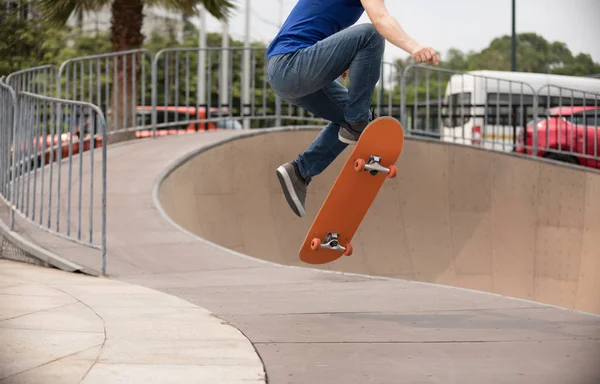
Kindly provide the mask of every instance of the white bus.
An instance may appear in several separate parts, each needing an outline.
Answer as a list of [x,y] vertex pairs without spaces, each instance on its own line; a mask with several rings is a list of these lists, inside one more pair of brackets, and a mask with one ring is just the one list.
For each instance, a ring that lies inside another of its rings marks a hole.
[[442,122],[441,131],[442,140],[456,143],[481,146],[491,149],[509,152],[513,150],[518,128],[523,126],[534,117],[534,95],[539,91],[538,116],[543,115],[548,106],[593,105],[596,99],[600,106],[600,79],[593,78],[531,73],[481,70],[452,75],[447,85],[444,100],[444,118]]

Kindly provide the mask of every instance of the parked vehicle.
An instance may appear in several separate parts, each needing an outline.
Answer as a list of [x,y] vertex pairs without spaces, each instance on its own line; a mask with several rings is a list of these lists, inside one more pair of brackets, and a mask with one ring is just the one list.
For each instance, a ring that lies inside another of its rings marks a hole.
[[[485,148],[508,152],[513,152],[517,140],[516,133],[518,128],[523,126],[535,116],[534,105],[534,97],[539,90],[544,88],[538,97],[538,115],[542,115],[547,108],[559,106],[572,105],[578,106],[589,105],[591,95],[600,93],[600,81],[597,79],[573,76],[553,75],[534,73],[493,71],[484,70],[452,75],[446,87],[442,126],[442,140],[461,144],[481,146]],[[578,92],[571,92],[575,88]]]
[[[560,107],[549,109],[547,113],[535,122],[537,126],[537,156],[593,168],[600,169],[600,107]],[[531,155],[533,151],[534,123],[532,120],[525,129],[520,129],[516,152]]]

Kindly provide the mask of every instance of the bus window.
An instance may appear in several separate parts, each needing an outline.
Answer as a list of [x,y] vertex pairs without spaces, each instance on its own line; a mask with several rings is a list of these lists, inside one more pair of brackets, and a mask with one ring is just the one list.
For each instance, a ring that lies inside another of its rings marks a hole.
[[446,98],[446,107],[443,108],[443,117],[444,125],[448,127],[454,127],[461,126],[469,121],[471,117],[471,112],[470,108],[471,102],[471,92],[453,94]]

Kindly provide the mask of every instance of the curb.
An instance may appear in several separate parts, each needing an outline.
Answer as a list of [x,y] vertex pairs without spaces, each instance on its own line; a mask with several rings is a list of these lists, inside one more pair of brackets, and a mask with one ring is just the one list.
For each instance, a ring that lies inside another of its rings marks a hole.
[[16,248],[25,252],[26,257],[18,258],[5,257],[7,256],[3,254],[0,254],[1,258],[18,261],[25,262],[32,264],[40,264],[32,261],[31,258],[39,261],[42,265],[51,266],[58,269],[69,272],[78,272],[94,276],[96,274],[91,273],[84,268],[57,255],[43,248],[24,238],[16,232],[12,231],[4,221],[0,219],[0,235],[8,240]]

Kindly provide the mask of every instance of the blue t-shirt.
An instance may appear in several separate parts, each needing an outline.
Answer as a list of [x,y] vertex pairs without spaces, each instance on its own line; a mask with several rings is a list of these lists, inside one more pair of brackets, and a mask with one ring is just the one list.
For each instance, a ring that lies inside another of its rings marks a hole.
[[299,0],[286,20],[278,34],[267,49],[267,57],[279,54],[294,52],[302,48],[310,46],[342,30],[355,24],[365,11],[360,0]]

